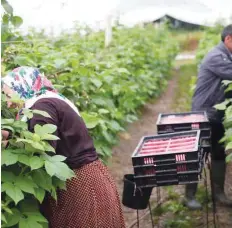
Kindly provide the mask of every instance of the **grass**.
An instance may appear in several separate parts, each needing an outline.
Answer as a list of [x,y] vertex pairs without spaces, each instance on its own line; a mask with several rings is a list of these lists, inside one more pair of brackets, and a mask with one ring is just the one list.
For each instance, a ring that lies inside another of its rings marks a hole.
[[177,112],[181,112],[190,111],[191,109],[191,102],[193,90],[193,82],[196,78],[197,72],[197,66],[194,62],[194,60],[189,60],[187,63],[185,62],[180,63],[179,61],[177,62],[178,66],[178,70],[176,70],[175,74],[178,74],[178,86],[176,90],[175,97],[175,102],[173,105],[173,109]]
[[180,50],[183,52],[195,51],[201,38],[203,37],[204,32],[202,31],[191,31],[193,32],[185,31],[173,31],[172,33],[172,37],[178,41],[180,45]]

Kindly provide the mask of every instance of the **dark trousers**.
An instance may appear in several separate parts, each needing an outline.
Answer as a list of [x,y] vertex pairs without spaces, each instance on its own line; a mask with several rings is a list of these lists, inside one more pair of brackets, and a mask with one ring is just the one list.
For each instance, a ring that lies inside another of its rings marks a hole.
[[220,143],[219,141],[221,140],[224,135],[225,131],[222,123],[211,123],[211,138],[212,148],[212,152],[211,156],[212,160],[219,161],[224,161],[226,156],[225,151],[224,143]]

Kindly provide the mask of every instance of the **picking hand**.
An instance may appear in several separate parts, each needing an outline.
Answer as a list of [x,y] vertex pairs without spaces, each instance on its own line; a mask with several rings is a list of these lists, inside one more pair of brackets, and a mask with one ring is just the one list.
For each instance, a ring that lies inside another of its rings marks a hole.
[[1,130],[2,136],[2,141],[3,141],[7,140],[10,134],[9,131],[3,130]]

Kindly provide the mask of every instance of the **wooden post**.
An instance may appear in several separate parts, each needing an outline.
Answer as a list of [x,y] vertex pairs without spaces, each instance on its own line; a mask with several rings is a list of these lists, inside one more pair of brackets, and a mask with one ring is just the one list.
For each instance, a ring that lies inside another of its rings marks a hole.
[[110,13],[108,16],[107,14],[106,20],[105,35],[105,47],[108,47],[110,45],[112,38],[112,16]]

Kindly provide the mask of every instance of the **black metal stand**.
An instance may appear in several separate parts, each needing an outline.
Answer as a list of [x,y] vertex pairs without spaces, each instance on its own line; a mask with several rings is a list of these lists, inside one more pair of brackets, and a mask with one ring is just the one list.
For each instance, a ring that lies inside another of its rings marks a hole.
[[213,220],[214,228],[217,228],[217,210],[216,206],[215,193],[213,184],[212,171],[210,163],[208,163],[208,166],[210,174],[210,178],[211,194],[213,206]]
[[206,227],[209,228],[209,201],[208,197],[209,197],[208,191],[208,187],[207,174],[205,167],[204,170],[204,183],[205,187],[206,199],[207,200],[206,203]]
[[[154,223],[152,213],[150,201],[149,202],[149,206],[148,204],[149,207],[150,217],[152,225],[152,228],[154,228]],[[139,210],[137,210],[137,227],[139,228]]]
[[154,228],[154,223],[152,213],[150,202],[149,201],[149,206],[150,216],[152,224],[152,228]]
[[[207,173],[206,169],[208,168],[209,169],[210,179],[211,197],[213,208],[213,227],[216,228],[217,228],[217,210],[216,205],[214,188],[213,186],[212,171],[210,163],[208,159],[208,155],[207,154],[205,161],[205,167],[203,168],[204,178],[203,177],[204,182],[205,192],[207,201],[206,202],[206,218],[205,216],[206,226],[203,226],[209,228],[209,223],[210,225],[209,218],[209,195],[208,180]],[[160,187],[156,187],[156,191],[157,197],[156,202],[158,206],[159,207],[161,203],[161,194]],[[149,203],[149,207],[151,222],[152,224],[152,228],[156,227],[155,226],[153,219],[151,207],[150,202]],[[137,209],[137,227],[139,228],[139,213]],[[160,220],[158,216],[157,227],[158,228],[160,228]],[[207,164],[207,168],[206,166]]]
[[137,209],[137,227],[139,228],[139,213]]

